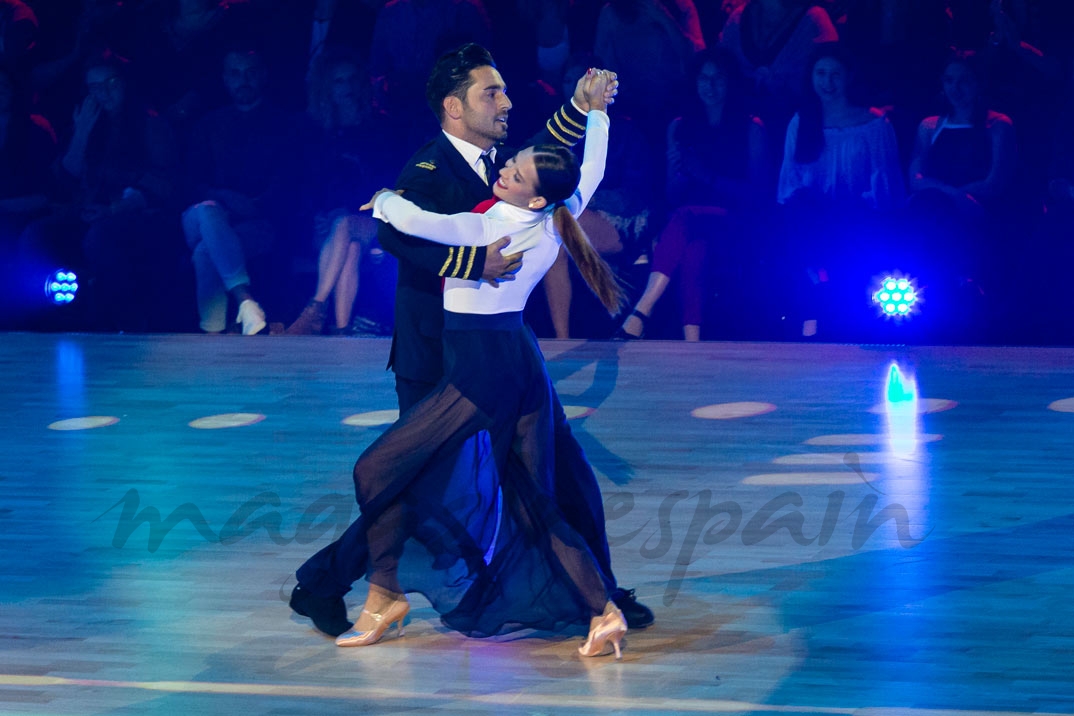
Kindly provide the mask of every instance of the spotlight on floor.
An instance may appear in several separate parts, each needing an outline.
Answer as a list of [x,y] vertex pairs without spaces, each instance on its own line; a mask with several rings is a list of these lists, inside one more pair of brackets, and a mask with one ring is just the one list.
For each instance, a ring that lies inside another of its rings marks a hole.
[[913,279],[905,276],[893,276],[889,275],[880,280],[872,295],[872,299],[880,314],[886,317],[897,319],[910,317],[916,313],[920,308],[921,297]]
[[51,274],[46,280],[44,289],[46,297],[55,305],[64,305],[69,304],[75,300],[79,288],[77,276],[74,272],[63,269],[59,269]]

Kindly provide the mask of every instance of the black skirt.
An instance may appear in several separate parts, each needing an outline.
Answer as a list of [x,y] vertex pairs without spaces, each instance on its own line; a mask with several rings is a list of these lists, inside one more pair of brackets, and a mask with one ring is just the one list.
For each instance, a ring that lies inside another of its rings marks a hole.
[[354,468],[356,493],[366,527],[369,580],[387,588],[424,594],[441,614],[444,624],[467,635],[486,636],[527,628],[556,631],[601,613],[606,601],[605,578],[584,541],[565,521],[556,505],[553,442],[553,391],[537,341],[518,313],[482,315],[445,313],[445,376],[430,395],[407,412],[362,454]]

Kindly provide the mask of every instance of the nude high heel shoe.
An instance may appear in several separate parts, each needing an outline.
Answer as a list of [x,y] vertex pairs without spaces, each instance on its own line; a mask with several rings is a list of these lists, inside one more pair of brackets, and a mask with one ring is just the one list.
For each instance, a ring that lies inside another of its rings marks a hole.
[[368,615],[374,623],[373,627],[365,631],[359,631],[357,621],[354,628],[340,635],[336,640],[336,645],[342,647],[365,646],[377,643],[390,628],[393,623],[398,623],[398,636],[402,637],[404,633],[404,621],[410,611],[410,606],[405,596],[401,595],[377,613],[366,609],[361,610],[363,615]]
[[609,644],[613,647],[616,659],[621,659],[620,643],[627,630],[626,622],[621,612],[612,602],[608,602],[603,615],[592,620],[590,630],[586,641],[578,650],[582,656],[591,657],[600,656],[609,653],[607,648]]

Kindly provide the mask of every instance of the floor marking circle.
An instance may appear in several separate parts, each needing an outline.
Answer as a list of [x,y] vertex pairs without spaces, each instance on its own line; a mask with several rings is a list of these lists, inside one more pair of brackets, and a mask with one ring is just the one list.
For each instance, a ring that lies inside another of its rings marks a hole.
[[226,413],[208,416],[193,420],[188,423],[189,427],[196,429],[220,429],[249,426],[267,419],[265,415],[257,413]]
[[1074,397],[1054,401],[1050,404],[1047,409],[1057,412],[1074,413]]
[[596,412],[596,409],[588,406],[564,405],[563,407],[567,420],[581,419],[589,416]]
[[753,401],[742,401],[709,405],[697,408],[690,412],[694,418],[722,420],[757,416],[777,410],[776,406],[770,403]]
[[[882,434],[839,434],[818,436],[805,440],[803,444],[818,446],[850,446],[887,444],[891,439],[891,435],[880,433]],[[918,442],[935,442],[940,440],[944,437],[939,434],[914,434],[913,439]]]
[[[953,409],[958,406],[958,402],[953,400],[937,398],[921,398],[916,401],[916,411],[920,414],[925,414],[942,412]],[[876,405],[869,409],[869,412],[876,414],[884,414],[893,409],[897,410],[903,403],[896,402],[892,403],[884,403]]]
[[113,425],[119,422],[119,418],[112,416],[85,416],[87,417],[74,418],[56,421],[48,425],[48,429],[60,431],[70,431],[92,429]]
[[772,460],[772,464],[787,465],[844,465],[849,454],[855,455],[859,465],[870,464],[884,464],[894,459],[891,454],[880,452],[849,452],[826,453],[793,454],[778,457]]
[[843,472],[802,472],[772,473],[752,475],[743,479],[741,483],[749,485],[782,486],[837,485],[856,484],[860,482],[872,482],[879,476],[875,473],[841,471]]
[[357,427],[373,427],[385,425],[389,425],[397,421],[399,417],[399,411],[396,409],[390,409],[354,414],[349,416],[340,421],[345,425]]

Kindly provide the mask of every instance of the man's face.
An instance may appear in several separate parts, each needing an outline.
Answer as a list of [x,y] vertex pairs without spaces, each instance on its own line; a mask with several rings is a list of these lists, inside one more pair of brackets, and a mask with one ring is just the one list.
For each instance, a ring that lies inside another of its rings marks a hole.
[[330,78],[331,94],[333,102],[338,106],[348,106],[357,103],[360,99],[362,79],[356,67],[350,64],[340,64],[332,70]]
[[485,66],[470,71],[470,76],[473,82],[469,88],[462,103],[461,124],[466,135],[463,139],[486,149],[507,136],[508,125],[507,118],[512,105],[506,94],[504,82],[499,72],[493,67]]
[[121,78],[110,67],[94,67],[88,70],[85,80],[88,93],[95,98],[105,112],[111,114],[118,112],[122,105],[125,93],[124,84]]
[[257,104],[262,98],[265,82],[265,74],[263,66],[259,57],[253,54],[231,53],[225,58],[223,80],[229,95],[234,103],[241,108],[249,108]]

